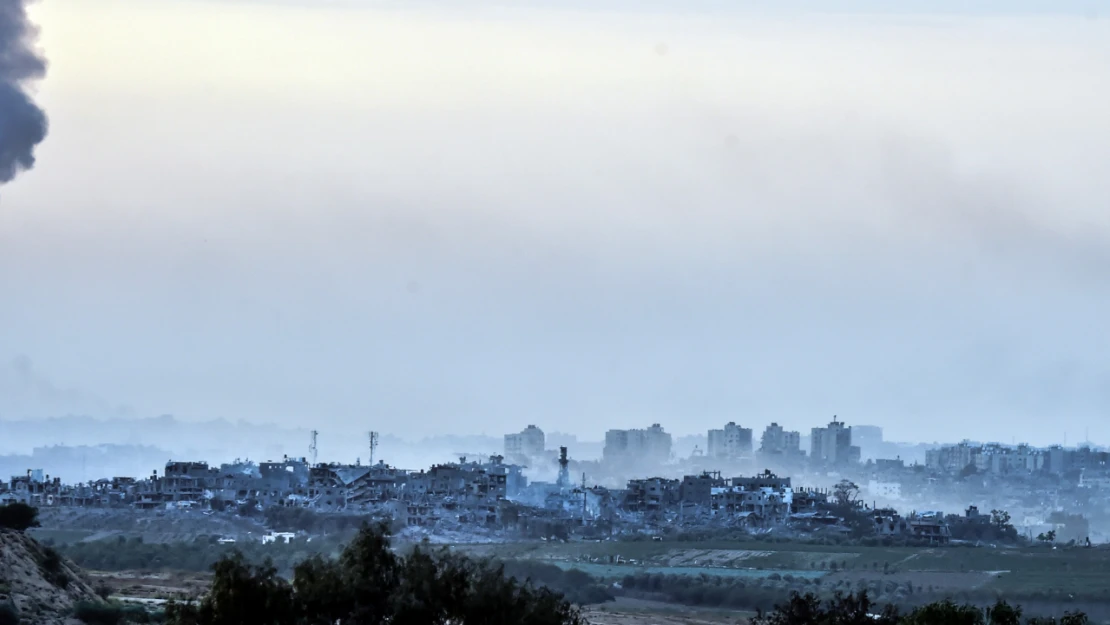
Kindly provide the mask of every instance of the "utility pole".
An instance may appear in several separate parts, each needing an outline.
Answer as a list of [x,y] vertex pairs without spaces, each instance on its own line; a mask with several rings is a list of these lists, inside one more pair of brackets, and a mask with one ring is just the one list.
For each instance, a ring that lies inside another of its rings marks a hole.
[[309,454],[310,458],[311,466],[315,466],[317,462],[317,443],[318,431],[312,429],[311,434],[311,440],[309,448]]
[[370,447],[369,465],[372,467],[374,464],[374,458],[376,449],[378,445],[378,433],[375,431],[370,431],[369,434],[369,449]]

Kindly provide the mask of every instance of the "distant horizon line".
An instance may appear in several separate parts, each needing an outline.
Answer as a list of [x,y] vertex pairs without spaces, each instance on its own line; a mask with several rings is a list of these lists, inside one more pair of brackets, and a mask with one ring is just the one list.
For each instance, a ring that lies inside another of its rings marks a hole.
[[[29,424],[40,421],[53,421],[70,419],[91,421],[103,423],[107,422],[162,421],[196,425],[219,424],[238,426],[275,428],[289,432],[309,435],[314,429],[310,427],[281,425],[273,422],[251,421],[243,418],[233,419],[226,417],[202,418],[193,419],[170,414],[163,414],[155,416],[119,416],[101,417],[89,415],[71,414],[37,418],[10,418],[0,414],[0,423],[22,423]],[[1009,443],[998,440],[979,440],[967,438],[945,441],[938,440],[928,441],[924,440],[914,441],[881,439],[881,443],[918,446],[925,445],[945,446],[966,443],[1012,447],[1024,445],[1047,447],[1069,447],[1066,433],[1063,442],[1038,445],[1025,441],[1013,441]],[[518,433],[489,434],[485,432],[462,434],[443,434],[413,438],[378,430],[382,435],[410,444],[439,439],[462,438],[486,438],[500,441],[505,435]],[[553,430],[544,432],[545,436],[568,436],[578,442],[590,444],[604,443],[604,433],[600,439],[583,438],[571,432]],[[665,426],[661,427],[676,439],[707,438],[707,432],[681,433],[667,431]],[[1103,447],[1098,443],[1091,441],[1088,436],[1072,444],[1071,448],[1094,447]],[[867,423],[859,423],[848,426],[884,429],[884,427]],[[353,427],[337,427],[334,431],[355,431]],[[92,445],[68,445],[62,442],[50,446],[96,446]],[[811,437],[805,430],[797,430],[802,437]],[[613,430],[644,429],[640,428],[609,428]],[[535,424],[522,425],[521,430]],[[831,418],[839,421],[838,414]],[[101,445],[113,443],[96,443]]]

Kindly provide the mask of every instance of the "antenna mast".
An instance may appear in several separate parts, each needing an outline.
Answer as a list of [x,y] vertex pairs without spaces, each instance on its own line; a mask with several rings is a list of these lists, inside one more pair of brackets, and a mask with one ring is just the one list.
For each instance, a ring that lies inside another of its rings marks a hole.
[[581,488],[583,501],[582,502],[582,512],[581,523],[584,527],[586,523],[587,502],[587,498],[586,473],[583,471],[582,476]]
[[374,466],[374,458],[376,449],[378,445],[378,440],[379,434],[375,431],[371,431],[369,434],[369,445],[370,451],[369,462],[370,466]]
[[309,448],[309,452],[311,464],[314,467],[317,463],[317,443],[318,431],[312,429],[311,434],[311,440]]
[[558,463],[560,467],[557,480],[557,485],[560,489],[567,488],[571,486],[568,467],[569,465],[569,461],[567,453],[567,447],[563,446],[559,448],[560,452]]

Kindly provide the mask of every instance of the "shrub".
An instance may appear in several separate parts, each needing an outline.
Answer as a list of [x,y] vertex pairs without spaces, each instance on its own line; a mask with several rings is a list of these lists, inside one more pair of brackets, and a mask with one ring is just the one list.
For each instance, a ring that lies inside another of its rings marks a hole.
[[140,625],[144,625],[153,622],[157,622],[154,615],[148,612],[143,606],[133,605],[127,605],[122,608],[123,616],[123,620],[127,623],[131,623]]
[[118,606],[104,603],[80,602],[74,606],[73,616],[87,625],[117,625],[122,622],[124,614],[123,608]]
[[0,604],[0,625],[19,625],[21,620],[20,612],[15,607],[15,606],[8,603]]
[[40,564],[43,570],[45,579],[54,585],[64,589],[68,587],[70,579],[65,570],[60,556],[53,548],[47,547],[43,549]]
[[0,506],[0,528],[12,529],[18,531],[24,531],[33,527],[39,527],[38,514],[38,509],[23,503],[18,502]]

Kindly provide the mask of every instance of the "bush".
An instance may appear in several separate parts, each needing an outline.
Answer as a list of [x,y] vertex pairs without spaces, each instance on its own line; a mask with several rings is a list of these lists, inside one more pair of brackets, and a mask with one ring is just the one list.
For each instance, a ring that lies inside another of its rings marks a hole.
[[33,527],[39,527],[38,514],[38,509],[23,503],[13,503],[0,506],[0,528],[12,529],[18,531],[24,531]]
[[124,612],[122,608],[115,605],[104,603],[80,602],[74,606],[73,616],[87,625],[117,625],[122,622],[124,616]]
[[127,605],[122,608],[124,622],[142,625],[154,622],[161,622],[157,614],[152,614],[143,607],[136,605]]
[[596,604],[614,600],[612,593],[596,579],[578,568],[564,571],[555,565],[530,561],[510,561],[503,564],[505,575],[522,583],[529,582],[562,594],[572,603],[579,605]]
[[0,604],[0,625],[20,625],[21,617],[19,612],[14,605],[8,603]]
[[40,563],[43,570],[45,579],[54,585],[64,589],[68,587],[70,580],[64,568],[60,555],[53,548],[47,547],[43,549],[43,554]]

